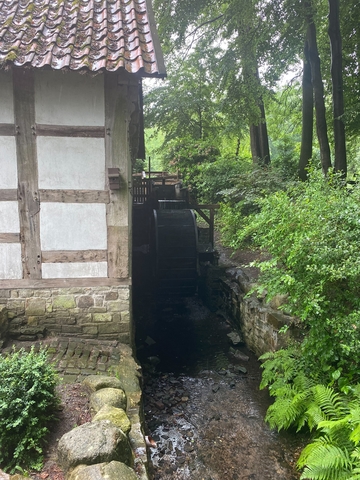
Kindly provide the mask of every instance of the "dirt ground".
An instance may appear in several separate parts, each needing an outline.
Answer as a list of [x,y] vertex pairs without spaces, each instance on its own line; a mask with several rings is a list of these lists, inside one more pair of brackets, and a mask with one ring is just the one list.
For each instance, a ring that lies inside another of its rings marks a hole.
[[46,446],[44,452],[44,464],[43,469],[39,472],[30,472],[30,478],[37,480],[65,480],[63,472],[57,463],[57,446],[58,442],[63,435],[77,426],[79,426],[91,420],[88,396],[81,384],[77,383],[73,384],[61,384],[56,388],[60,399],[60,407],[56,413],[56,417],[53,422],[49,427],[50,432],[46,438]]

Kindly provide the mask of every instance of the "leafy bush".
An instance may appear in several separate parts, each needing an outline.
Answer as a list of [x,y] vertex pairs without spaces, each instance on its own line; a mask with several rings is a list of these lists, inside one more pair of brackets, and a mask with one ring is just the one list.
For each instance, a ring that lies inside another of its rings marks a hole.
[[227,197],[230,191],[233,191],[237,182],[238,176],[248,169],[249,161],[243,158],[227,156],[217,158],[216,161],[209,163],[207,162],[202,164],[199,168],[199,173],[195,180],[197,185],[198,197],[198,201],[205,203],[214,203],[222,201],[226,197]]
[[[286,294],[288,300],[284,308],[302,321],[303,335],[301,341],[283,350],[263,356],[263,374],[261,388],[267,387],[275,400],[268,410],[266,418],[271,427],[279,429],[294,427],[298,430],[307,428],[315,434],[314,440],[302,451],[298,464],[303,470],[301,479],[324,480],[360,480],[360,393],[358,360],[360,356],[360,298],[359,294],[360,276],[360,187],[356,184],[350,191],[340,177],[331,173],[325,179],[319,171],[310,171],[309,181],[290,184],[286,190],[279,190],[272,194],[255,199],[256,212],[242,219],[241,228],[233,219],[231,230],[233,245],[240,246],[251,239],[254,245],[269,254],[269,259],[258,263],[261,273],[257,290],[263,292],[266,288],[268,300],[276,294]],[[233,209],[235,205],[229,207],[228,216]]]
[[[268,409],[266,419],[272,428],[283,429],[295,427],[298,431],[306,427],[315,433],[315,439],[303,449],[298,462],[298,467],[304,469],[300,479],[321,480],[336,480],[340,479],[355,480],[360,480],[360,385],[347,386],[342,392],[330,385],[325,385],[317,382],[315,376],[307,377],[303,371],[304,363],[298,346],[293,346],[287,349],[276,352],[269,352],[260,358],[265,361],[261,388],[268,387],[271,395],[275,397],[275,401]],[[333,374],[333,384],[337,379],[337,374]]]
[[195,140],[191,138],[183,138],[172,142],[167,148],[166,156],[164,160],[164,166],[171,171],[175,171],[180,173],[186,186],[189,187],[195,197],[197,197],[199,192],[198,186],[199,176],[201,170],[201,166],[205,163],[209,164],[215,161],[220,154],[219,149],[208,140]]
[[333,372],[338,370],[341,374],[340,382],[356,382],[359,374],[357,360],[360,355],[360,298],[359,294],[360,276],[360,214],[359,210],[360,188],[356,185],[350,194],[338,176],[332,175],[325,180],[319,172],[312,172],[308,182],[299,182],[284,191],[280,191],[263,199],[258,200],[259,213],[249,218],[244,228],[236,233],[238,243],[251,237],[256,245],[270,254],[270,260],[259,263],[261,273],[259,290],[267,290],[269,299],[277,294],[288,294],[286,309],[302,320],[307,332],[301,348],[307,370],[319,372],[324,383],[331,381]]
[[42,465],[42,449],[41,444],[44,437],[48,431],[47,424],[53,417],[54,408],[57,404],[55,389],[57,381],[57,375],[53,367],[47,360],[46,350],[41,349],[37,354],[33,347],[28,354],[22,349],[7,355],[0,355],[0,464],[3,468],[12,472],[18,467],[22,466],[33,469],[40,469]]
[[260,212],[261,206],[261,200],[276,192],[285,190],[292,182],[283,176],[281,169],[275,168],[271,166],[261,167],[257,164],[244,162],[241,166],[241,170],[234,175],[231,183],[229,182],[227,188],[218,193],[222,195],[221,214],[222,238],[224,243],[233,248],[239,248],[248,242],[246,236],[241,233],[246,226],[252,221],[254,215]]

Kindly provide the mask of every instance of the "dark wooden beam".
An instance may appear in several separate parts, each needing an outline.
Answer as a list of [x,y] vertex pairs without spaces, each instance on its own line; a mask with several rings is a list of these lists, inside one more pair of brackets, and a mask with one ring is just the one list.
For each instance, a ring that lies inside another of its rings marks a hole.
[[83,251],[42,251],[42,263],[70,263],[77,262],[75,263],[96,262],[107,262],[107,250],[85,250]]
[[[129,134],[128,130],[129,120],[127,108],[130,101],[128,97],[128,87],[118,85],[116,76],[105,74],[105,126],[107,134],[105,138],[105,156],[106,168],[118,168],[120,173],[120,190],[110,190],[110,201],[106,207],[108,250],[108,278],[128,278],[130,273],[129,244],[129,219],[130,211],[128,185],[129,178],[128,166],[130,162],[129,153]],[[106,185],[109,186],[109,178]]]
[[36,142],[36,138],[31,127],[35,124],[35,95],[33,70],[29,69],[15,68],[13,72],[15,124],[19,127],[16,137],[19,195],[20,238],[21,238],[23,266],[23,277],[27,279],[41,279],[41,274],[40,220],[39,216],[40,208],[40,202],[38,194],[38,172]]
[[108,286],[131,286],[131,279],[112,279],[104,277],[104,278],[96,277],[98,278],[82,278],[60,279],[44,279],[34,280],[30,279],[16,280],[0,280],[0,289],[4,289],[9,290],[9,289],[28,288],[32,289],[55,288],[85,287]]
[[16,129],[14,124],[0,123],[0,136],[15,136],[16,134]]
[[54,190],[41,189],[39,192],[41,202],[52,202],[75,203],[109,203],[109,192],[106,190]]
[[18,191],[15,189],[0,189],[0,201],[17,201],[18,199]]
[[20,234],[16,233],[0,233],[0,243],[19,243],[20,241]]
[[105,138],[105,127],[99,126],[74,126],[54,125],[36,124],[34,131],[37,136],[69,137],[77,137],[100,138]]

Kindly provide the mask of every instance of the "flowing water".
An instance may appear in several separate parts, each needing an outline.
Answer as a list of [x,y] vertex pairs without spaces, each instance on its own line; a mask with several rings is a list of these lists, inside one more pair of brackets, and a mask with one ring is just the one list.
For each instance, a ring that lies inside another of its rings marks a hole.
[[261,374],[260,364],[252,353],[243,345],[232,346],[227,335],[233,331],[227,320],[219,313],[211,313],[196,296],[188,299],[163,299],[155,304],[148,299],[136,299],[135,317],[137,324],[137,354],[144,371],[144,401],[147,432],[154,444],[151,453],[154,480],[171,480],[222,480],[226,479],[235,480],[294,480],[300,478],[295,468],[295,458],[300,448],[299,440],[291,435],[281,435],[271,431],[264,422],[265,413],[270,401],[267,392],[259,390]]

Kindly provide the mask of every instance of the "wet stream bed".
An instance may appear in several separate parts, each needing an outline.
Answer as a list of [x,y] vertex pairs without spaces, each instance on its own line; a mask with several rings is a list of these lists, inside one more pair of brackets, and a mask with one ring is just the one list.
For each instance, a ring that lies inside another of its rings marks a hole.
[[254,355],[242,344],[234,346],[228,336],[233,330],[230,324],[221,314],[210,312],[197,297],[193,298],[163,301],[144,308],[139,306],[136,310],[138,358],[144,369],[144,404],[147,433],[154,444],[151,453],[153,468],[153,479],[158,480],[222,480],[226,479],[235,480],[294,480],[300,477],[294,465],[301,448],[299,438],[286,434],[279,434],[270,430],[263,420],[270,401],[267,392],[258,390],[261,377],[260,364]]

